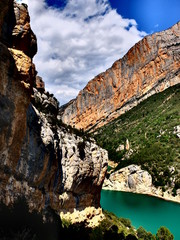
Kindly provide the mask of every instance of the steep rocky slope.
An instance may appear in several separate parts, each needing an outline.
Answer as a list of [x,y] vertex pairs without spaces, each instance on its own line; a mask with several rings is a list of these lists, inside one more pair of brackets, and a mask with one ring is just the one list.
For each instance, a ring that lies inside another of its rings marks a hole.
[[[14,2],[14,12],[13,10],[13,1],[5,1],[7,2],[1,5],[1,12],[4,13],[4,21],[1,25],[0,48],[0,107],[1,111],[0,120],[0,144],[1,168],[8,166],[15,169],[19,157],[23,139],[25,134],[26,124],[26,111],[30,101],[30,97],[32,90],[33,83],[35,79],[35,68],[32,62],[31,56],[34,54],[33,48],[36,48],[36,39],[30,28],[27,10],[25,5],[20,6]],[[33,43],[31,47],[27,41],[23,41],[23,46],[28,49],[29,49],[26,55],[20,45],[17,45],[15,39],[15,35],[21,35],[22,33],[27,36],[26,32],[31,32],[32,35]],[[26,21],[22,21],[21,25],[19,25],[18,17],[22,15],[25,19],[27,17]],[[20,26],[23,26],[27,23],[27,31],[20,30]],[[18,14],[14,15],[16,11]]]
[[100,192],[104,180],[107,167],[107,152],[96,145],[94,140],[73,132],[73,129],[61,124],[58,118],[59,103],[52,95],[45,91],[43,82],[40,77],[35,77],[36,73],[35,68],[32,62],[32,58],[37,50],[36,38],[30,27],[28,10],[25,4],[20,5],[12,1],[4,1],[0,6],[1,15],[0,24],[1,29],[0,42],[0,139],[0,201],[7,205],[11,205],[20,197],[25,197],[30,210],[34,210],[43,211],[49,207],[55,210],[57,213],[61,211],[70,211],[75,208],[80,209],[90,206],[99,207],[100,203]]
[[89,129],[93,127],[99,127],[111,121],[138,104],[140,102],[156,92],[160,92],[180,82],[180,21],[171,28],[165,31],[154,34],[146,37],[129,50],[127,54],[121,59],[117,61],[105,72],[100,74],[90,81],[83,90],[79,92],[77,98],[61,108],[62,121],[78,128]]
[[113,165],[110,163],[112,167],[110,171],[109,181],[106,181],[104,187],[110,189],[138,192],[162,197],[180,202],[180,103],[180,84],[178,84],[150,97],[138,105],[116,119],[95,131],[95,138],[100,146],[108,150],[110,160],[111,159],[117,163]]

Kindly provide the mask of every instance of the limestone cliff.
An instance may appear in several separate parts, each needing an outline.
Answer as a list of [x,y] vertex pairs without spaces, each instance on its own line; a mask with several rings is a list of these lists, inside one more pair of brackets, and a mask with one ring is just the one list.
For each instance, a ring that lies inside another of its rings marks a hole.
[[4,4],[0,4],[0,10],[4,14],[0,21],[1,32],[0,39],[0,137],[0,201],[10,206],[19,197],[25,197],[31,210],[43,211],[48,207],[53,208],[57,213],[63,210],[82,209],[88,206],[93,206],[98,207],[100,204],[100,193],[107,168],[107,152],[96,145],[94,139],[89,139],[81,133],[66,126],[58,119],[59,103],[52,95],[45,91],[43,82],[41,78],[35,77],[36,73],[35,68],[32,62],[32,58],[37,49],[36,38],[30,27],[27,6],[24,4],[20,5],[11,1],[3,1]]
[[92,127],[99,127],[116,118],[126,111],[130,109],[154,93],[163,91],[163,90],[180,82],[180,21],[172,27],[172,28],[146,37],[132,47],[124,57],[116,62],[105,72],[100,74],[90,81],[83,90],[79,92],[77,98],[61,108],[61,117],[64,122],[78,128],[89,129]]
[[150,194],[152,191],[153,186],[152,182],[152,178],[150,174],[146,171],[141,169],[141,167],[133,164],[123,168],[110,174],[109,178],[105,180],[103,187],[105,189],[110,189],[112,186],[112,189],[115,189],[121,191],[127,191],[141,193],[146,194]]
[[20,155],[15,166],[15,174],[8,176],[6,187],[1,195],[1,199],[7,204],[11,203],[19,196],[26,196],[30,209],[35,209],[42,210],[49,206],[57,211],[71,211],[75,208],[82,209],[88,206],[93,206],[98,207],[100,203],[100,193],[105,176],[107,165],[107,152],[96,145],[93,139],[86,140],[85,138],[73,133],[73,129],[65,127],[57,118],[58,108],[58,102],[53,96],[46,92],[40,93],[35,87],[34,92],[34,97],[33,104],[35,105],[30,104],[27,111],[27,121],[26,134],[24,138],[21,147]]
[[110,175],[108,179],[106,178],[103,185],[103,189],[106,190],[110,190],[121,191],[138,193],[142,194],[146,194],[160,198],[167,200],[176,202],[180,203],[180,192],[178,189],[177,194],[175,197],[172,193],[172,187],[165,191],[163,191],[161,187],[155,187],[152,182],[152,176],[146,171],[141,169],[141,166],[133,164],[116,171],[111,174]]
[[[8,166],[14,173],[20,153],[23,139],[25,134],[26,124],[26,111],[28,106],[30,102],[30,96],[32,92],[32,88],[35,77],[35,68],[32,62],[31,58],[34,53],[29,45],[28,41],[24,41],[23,45],[29,50],[29,56],[24,53],[22,48],[16,44],[16,38],[13,34],[14,30],[19,27],[19,22],[15,20],[17,17],[15,13],[21,8],[24,16],[29,16],[27,10],[26,6],[21,6],[15,3],[14,4],[14,12],[13,9],[13,1],[6,1],[6,3],[0,5],[2,14],[4,12],[4,23],[1,18],[0,53],[0,112],[1,110],[0,119],[0,149],[1,163],[0,161],[1,168]],[[31,31],[29,24],[27,31]],[[22,29],[22,34],[25,31]],[[36,47],[36,42],[34,42],[34,43]]]

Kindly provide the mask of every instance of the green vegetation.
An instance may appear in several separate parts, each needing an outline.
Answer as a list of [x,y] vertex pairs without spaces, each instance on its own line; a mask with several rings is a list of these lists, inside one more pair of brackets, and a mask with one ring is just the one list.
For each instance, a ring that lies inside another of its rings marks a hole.
[[78,136],[83,138],[83,141],[91,141],[91,135],[83,130],[84,129],[80,129],[80,130],[76,128],[74,128],[70,125],[68,125],[61,121],[63,120],[59,119],[56,118],[55,121],[54,125],[55,125],[62,128],[67,129],[65,130],[72,134],[74,134]]
[[173,240],[174,238],[170,231],[165,227],[161,227],[158,231],[156,235],[157,239],[160,240]]
[[[102,222],[98,228],[100,228],[102,236],[104,236],[105,237],[101,239],[110,239],[110,235],[112,239],[127,239],[128,236],[132,236],[132,239],[137,239],[136,231],[134,227],[131,224],[130,220],[128,219],[123,218],[119,218],[114,214],[107,211],[104,211],[105,216],[106,218]],[[112,237],[113,235],[114,237],[114,238]]]
[[[178,179],[180,179],[180,140],[174,132],[174,127],[180,125],[180,84],[170,88],[169,88],[163,92],[154,95],[142,102],[140,104],[113,121],[99,129],[93,134],[98,144],[103,148],[107,149],[109,154],[109,159],[118,163],[116,170],[131,164],[141,165],[142,169],[147,170],[151,175],[153,179],[153,184],[156,186],[161,186],[165,191],[169,186],[173,188],[173,193],[176,194],[176,190],[180,187],[180,183]],[[130,143],[130,147],[131,151],[123,150],[125,151],[117,151],[118,146],[121,144],[125,144],[127,138]]]
[[116,240],[161,240],[159,239],[169,240],[174,239],[172,234],[171,234],[167,228],[163,227],[160,228],[157,233],[156,236],[151,233],[146,231],[143,227],[141,227],[136,230],[131,224],[130,220],[123,218],[119,218],[115,215],[114,214],[104,210],[105,218],[98,227],[94,228],[95,229],[85,227],[85,225],[81,223],[82,224],[71,224],[67,222],[65,224],[62,232],[64,236],[68,239],[89,240],[111,240],[109,239]]
[[139,227],[137,230],[137,235],[140,240],[156,240],[156,238],[153,234],[152,236],[152,233],[146,231],[143,227]]

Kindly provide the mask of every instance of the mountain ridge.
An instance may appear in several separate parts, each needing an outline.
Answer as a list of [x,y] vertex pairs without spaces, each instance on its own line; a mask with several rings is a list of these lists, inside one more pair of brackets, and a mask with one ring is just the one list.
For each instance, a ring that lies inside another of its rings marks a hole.
[[180,82],[180,63],[179,59],[180,31],[180,21],[169,29],[147,36],[133,46],[124,56],[124,57],[114,62],[111,68],[107,69],[104,73],[101,73],[89,82],[84,89],[80,91],[76,99],[72,100],[60,109],[60,114],[63,122],[77,128],[87,130],[100,127],[116,118],[123,113],[135,106],[140,102],[155,93],[163,91],[163,90]]

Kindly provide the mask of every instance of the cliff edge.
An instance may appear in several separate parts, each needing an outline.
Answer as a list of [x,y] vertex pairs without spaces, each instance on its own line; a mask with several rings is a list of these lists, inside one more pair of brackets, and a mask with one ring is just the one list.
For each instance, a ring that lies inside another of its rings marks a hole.
[[106,71],[100,74],[90,81],[83,90],[79,92],[78,97],[67,104],[68,105],[62,107],[60,112],[62,120],[65,123],[80,129],[88,130],[92,128],[98,128],[111,121],[138,104],[142,101],[155,93],[163,91],[163,90],[180,82],[180,21],[177,24],[165,31],[159,32],[145,37],[131,48],[123,58],[117,61]]
[[41,78],[36,76],[36,71],[32,59],[37,50],[37,46],[36,37],[30,27],[30,20],[26,3],[20,5],[13,1],[3,1],[0,4],[1,17],[0,22],[0,124],[0,201],[8,206],[13,204],[19,198],[25,198],[30,210],[34,210],[42,212],[49,208],[53,209],[57,214],[61,211],[72,211],[76,208],[81,210],[88,206],[100,207],[100,193],[107,168],[107,151],[98,147],[93,139],[89,139],[82,134],[63,124],[58,118],[59,104],[52,94],[45,91],[44,84]]

